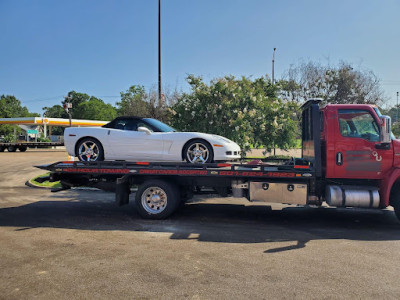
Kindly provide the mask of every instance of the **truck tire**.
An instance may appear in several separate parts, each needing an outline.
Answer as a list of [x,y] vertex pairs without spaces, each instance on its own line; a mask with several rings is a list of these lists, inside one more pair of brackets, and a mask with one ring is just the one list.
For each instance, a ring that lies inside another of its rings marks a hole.
[[400,186],[397,186],[392,192],[390,196],[390,204],[394,209],[395,214],[399,221],[400,221]]
[[7,147],[8,152],[16,152],[17,148],[15,146],[11,145]]
[[141,217],[148,219],[164,219],[174,213],[178,207],[180,202],[180,197],[178,189],[176,185],[172,183],[166,181],[160,180],[149,180],[140,185],[136,193],[135,200],[135,204],[137,211]]
[[25,152],[27,150],[27,146],[20,146],[19,149],[20,152]]
[[0,146],[0,152],[4,152],[5,148],[4,146]]

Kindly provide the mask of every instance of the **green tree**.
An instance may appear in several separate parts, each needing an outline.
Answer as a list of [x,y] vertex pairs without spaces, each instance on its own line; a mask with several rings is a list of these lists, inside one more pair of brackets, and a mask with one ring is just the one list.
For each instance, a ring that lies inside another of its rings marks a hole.
[[117,107],[117,112],[119,116],[132,116],[149,117],[151,116],[150,111],[150,104],[147,100],[147,95],[144,86],[137,86],[133,85],[126,91],[121,93],[121,101],[116,103]]
[[55,106],[48,107],[44,107],[42,108],[44,112],[43,114],[47,117],[52,118],[68,118],[68,115],[64,109],[61,105],[53,105]]
[[347,104],[381,104],[386,100],[378,78],[371,70],[364,70],[360,68],[355,68],[350,63],[342,62],[336,66],[324,65],[310,61],[289,68],[285,77],[286,82],[282,87],[281,93],[284,98],[293,101],[301,103],[308,99],[317,97],[322,98],[326,103]]
[[229,76],[213,80],[209,85],[203,82],[202,78],[189,75],[187,80],[191,88],[191,93],[183,93],[171,110],[172,116],[171,120],[174,127],[180,130],[205,132],[222,135],[237,142],[245,152],[252,146],[256,147],[261,146],[265,147],[269,150],[275,147],[286,149],[295,145],[296,123],[292,118],[293,113],[290,109],[297,104],[293,102],[284,102],[277,97],[279,86],[272,84],[270,80],[262,77],[253,80],[243,77],[239,79]]
[[[36,117],[40,115],[35,113],[30,113],[26,107],[21,105],[21,102],[15,96],[9,95],[0,95],[0,118],[8,118],[31,117]],[[0,135],[8,135],[13,133],[15,126],[11,125],[0,125]],[[17,126],[17,133],[21,132],[20,128]]]
[[76,111],[79,106],[81,104],[88,101],[88,100],[92,97],[85,93],[81,93],[74,91],[70,91],[67,96],[67,98],[70,100],[63,100],[62,103],[63,105],[68,102],[72,103],[72,109]]
[[[105,103],[104,101],[98,98],[82,93],[72,91],[68,93],[69,100],[72,104],[72,108],[71,112],[73,118],[77,119],[100,120],[104,120],[106,121],[111,120],[116,117],[116,109],[110,104]],[[58,118],[69,118],[69,117],[62,105],[55,105],[51,107],[43,107],[44,113],[47,117]],[[64,104],[69,101],[65,100],[61,102]]]
[[95,97],[90,97],[88,101],[83,102],[78,105],[78,112],[73,117],[84,119],[95,120],[103,120],[108,121],[114,119],[116,116],[116,109],[111,104],[107,104],[102,100]]
[[121,101],[117,103],[117,114],[120,116],[130,116],[151,117],[165,122],[169,122],[170,115],[169,106],[175,103],[177,98],[179,97],[179,93],[175,90],[172,94],[168,89],[165,90],[161,99],[158,96],[158,92],[154,89],[152,89],[147,93],[144,87],[133,85],[126,91],[121,93]]

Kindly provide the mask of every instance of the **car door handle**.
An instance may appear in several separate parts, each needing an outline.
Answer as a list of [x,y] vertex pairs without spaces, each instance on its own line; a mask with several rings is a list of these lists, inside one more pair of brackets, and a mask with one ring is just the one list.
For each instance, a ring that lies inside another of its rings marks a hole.
[[107,134],[110,135],[110,131],[111,132],[109,129]]
[[336,164],[339,166],[343,165],[343,156],[342,152],[337,152],[336,157]]

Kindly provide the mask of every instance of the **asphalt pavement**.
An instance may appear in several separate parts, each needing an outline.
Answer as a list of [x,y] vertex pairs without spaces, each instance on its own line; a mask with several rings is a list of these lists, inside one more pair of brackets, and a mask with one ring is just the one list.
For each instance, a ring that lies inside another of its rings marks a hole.
[[252,205],[244,199],[197,197],[168,219],[160,221],[144,220],[138,216],[133,205],[118,207],[114,205],[114,194],[98,191],[71,190],[53,193],[46,189],[31,188],[24,185],[27,180],[44,172],[32,166],[67,159],[64,150],[29,150],[24,153],[0,153],[0,299],[243,299],[400,299],[400,224],[391,209],[383,210],[316,208],[281,205]]

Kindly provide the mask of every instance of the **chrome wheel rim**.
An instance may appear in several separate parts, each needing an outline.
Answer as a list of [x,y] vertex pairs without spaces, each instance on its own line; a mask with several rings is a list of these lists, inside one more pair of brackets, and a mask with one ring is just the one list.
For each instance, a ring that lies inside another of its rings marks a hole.
[[142,194],[141,198],[141,202],[143,207],[148,213],[153,214],[158,214],[165,210],[165,209],[167,205],[167,196],[166,192],[162,189],[158,187],[148,187]]
[[78,150],[78,155],[80,160],[83,161],[96,161],[99,157],[100,151],[99,147],[95,142],[89,141],[84,141],[80,146]]
[[189,146],[186,154],[187,160],[191,163],[205,163],[208,159],[210,154],[208,149],[207,146],[202,143],[195,143]]

